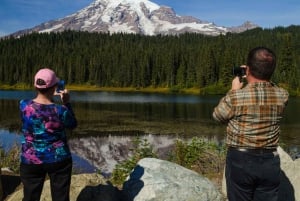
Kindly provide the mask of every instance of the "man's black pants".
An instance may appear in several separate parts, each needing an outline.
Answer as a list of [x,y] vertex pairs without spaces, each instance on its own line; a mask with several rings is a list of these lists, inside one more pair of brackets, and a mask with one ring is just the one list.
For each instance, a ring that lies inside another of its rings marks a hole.
[[280,165],[280,160],[279,156],[277,152],[263,153],[253,153],[236,150],[229,148],[226,159],[226,168],[225,172],[227,188],[227,196],[230,201],[278,201],[278,191],[280,183],[280,176],[281,172]]
[[48,174],[50,181],[52,200],[55,201],[70,201],[69,194],[71,181],[72,165],[72,158],[64,161],[55,163],[43,164],[22,164],[21,162],[20,169],[20,174],[21,180],[23,184],[23,192],[24,194],[23,201],[39,201],[43,187],[46,175]]

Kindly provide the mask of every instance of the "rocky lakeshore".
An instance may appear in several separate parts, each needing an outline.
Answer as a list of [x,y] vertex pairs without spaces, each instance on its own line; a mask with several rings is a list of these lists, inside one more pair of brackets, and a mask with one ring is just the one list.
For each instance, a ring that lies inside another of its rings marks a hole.
[[[122,190],[114,186],[99,174],[83,174],[73,175],[70,194],[71,201],[159,201],[163,200],[178,201],[221,201],[226,200],[226,187],[223,179],[222,187],[199,174],[176,164],[163,160],[152,158],[145,158],[140,160],[130,175],[124,183]],[[280,192],[280,201],[300,201],[300,159],[293,160],[280,146],[277,151],[280,153],[282,174]],[[2,179],[5,201],[18,201],[22,199],[22,187],[19,178],[15,176],[3,174]],[[43,191],[41,201],[51,201],[49,181],[46,180]]]

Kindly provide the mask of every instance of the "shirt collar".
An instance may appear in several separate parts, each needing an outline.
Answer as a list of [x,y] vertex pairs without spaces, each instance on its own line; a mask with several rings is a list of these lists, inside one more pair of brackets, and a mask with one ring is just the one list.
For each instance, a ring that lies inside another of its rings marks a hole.
[[248,82],[248,87],[269,87],[273,86],[271,82],[256,82],[252,83],[249,84]]

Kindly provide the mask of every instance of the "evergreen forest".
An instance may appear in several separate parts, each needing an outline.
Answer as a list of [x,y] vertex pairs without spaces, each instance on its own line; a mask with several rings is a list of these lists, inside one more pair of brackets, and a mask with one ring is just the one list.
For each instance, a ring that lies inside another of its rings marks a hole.
[[68,84],[81,85],[91,85],[99,87],[119,87],[148,88],[146,87],[177,89],[195,88],[203,92],[210,88],[215,93],[223,93],[231,86],[232,74],[232,67],[245,64],[248,51],[257,46],[265,46],[274,50],[277,55],[277,69],[271,81],[286,88],[294,94],[298,94],[300,73],[300,26],[290,26],[288,27],[276,27],[272,29],[257,28],[238,34],[229,33],[225,35],[210,36],[192,33],[187,33],[179,35],[165,35],[149,36],[119,33],[117,34],[68,31],[57,33],[34,33],[17,38],[10,37],[0,38],[0,85],[14,85],[21,84],[31,86],[33,82],[33,77],[37,70],[44,67],[52,68],[60,78],[64,79]]

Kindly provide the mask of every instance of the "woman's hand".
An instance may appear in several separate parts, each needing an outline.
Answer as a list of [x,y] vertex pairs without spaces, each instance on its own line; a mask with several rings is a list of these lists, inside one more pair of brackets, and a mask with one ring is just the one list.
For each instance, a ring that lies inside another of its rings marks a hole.
[[59,94],[61,98],[62,103],[65,104],[69,103],[70,101],[70,95],[68,90],[66,89],[64,89],[64,90],[59,93]]

